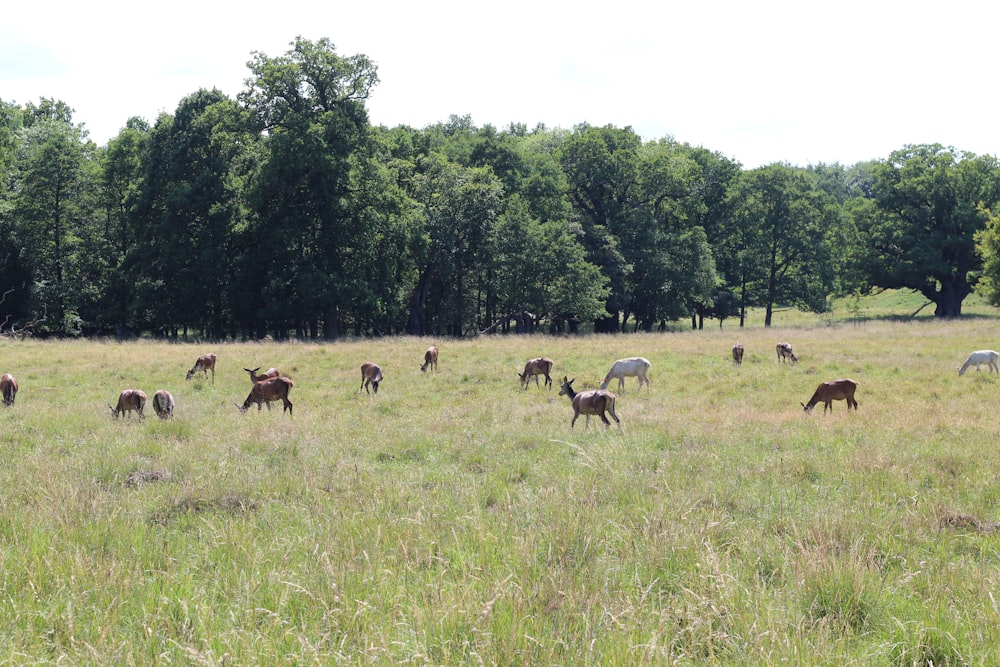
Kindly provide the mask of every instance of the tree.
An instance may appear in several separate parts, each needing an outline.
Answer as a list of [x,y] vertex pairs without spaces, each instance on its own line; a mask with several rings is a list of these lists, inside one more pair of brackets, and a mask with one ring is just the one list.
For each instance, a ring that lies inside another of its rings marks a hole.
[[12,186],[16,182],[17,150],[23,119],[23,111],[18,105],[0,100],[0,295],[4,295],[0,302],[0,322],[15,322],[29,317],[32,280],[27,262],[26,246],[20,225],[16,225],[13,213],[14,200]]
[[38,106],[28,104],[24,116],[24,126],[19,133],[16,177],[17,185],[12,214],[15,220],[15,230],[24,245],[26,262],[32,282],[32,303],[36,313],[47,312],[45,329],[65,334],[80,334],[79,310],[82,304],[82,293],[92,284],[81,279],[81,264],[91,259],[86,252],[81,252],[81,239],[93,219],[87,198],[88,189],[87,178],[92,175],[86,164],[93,159],[94,145],[87,141],[84,128],[72,124],[72,111],[65,103],[43,99]]
[[237,196],[231,175],[231,166],[237,159],[241,143],[232,138],[240,132],[240,117],[235,102],[217,90],[200,90],[182,100],[173,116],[162,115],[149,137],[145,171],[134,208],[129,211],[136,239],[123,264],[138,292],[137,321],[175,336],[194,327],[214,338],[224,337],[233,267],[233,230],[237,216]]
[[629,307],[629,298],[627,277],[632,267],[621,251],[615,231],[628,227],[630,214],[635,205],[632,196],[638,174],[637,170],[641,141],[631,128],[620,129],[609,126],[597,128],[585,124],[577,127],[558,149],[558,156],[569,184],[568,192],[584,233],[584,244],[587,249],[587,260],[598,266],[608,279],[610,289],[606,309],[610,316],[594,323],[598,332],[618,331],[620,313]]
[[123,265],[124,261],[137,245],[139,240],[138,222],[135,209],[140,199],[143,171],[147,158],[150,130],[148,123],[140,118],[131,118],[117,136],[111,139],[107,145],[100,153],[101,168],[100,173],[101,200],[105,215],[105,225],[103,235],[110,249],[108,260],[109,271],[108,290],[106,301],[109,319],[121,334],[127,327],[130,299],[134,297],[134,291]]
[[264,138],[265,156],[250,185],[249,202],[253,214],[247,233],[249,247],[268,248],[268,256],[254,258],[243,265],[241,273],[246,279],[240,291],[240,309],[244,317],[258,324],[269,320],[280,337],[285,335],[290,322],[302,333],[306,325],[315,336],[321,322],[327,339],[339,335],[343,313],[358,288],[357,277],[361,272],[352,250],[362,243],[364,234],[351,190],[352,156],[363,150],[370,136],[365,101],[378,81],[375,65],[364,55],[340,56],[327,38],[312,42],[298,37],[284,56],[272,58],[258,52],[249,64],[253,75],[240,98],[251,111]]
[[413,178],[414,197],[424,209],[425,227],[420,243],[413,249],[419,268],[419,277],[410,299],[410,311],[407,332],[415,336],[438,332],[461,337],[469,331],[482,329],[478,296],[489,285],[488,268],[490,263],[486,242],[501,210],[503,199],[503,186],[489,167],[473,168],[463,167],[450,161],[443,154],[434,153],[418,161],[419,173]]
[[734,315],[740,315],[739,302],[735,297],[734,289],[741,284],[740,257],[738,246],[740,231],[734,223],[736,219],[732,212],[733,201],[729,196],[730,191],[741,175],[740,165],[721,154],[702,147],[692,147],[686,144],[679,144],[678,149],[697,165],[691,194],[679,202],[687,227],[703,229],[714,260],[718,283],[712,290],[710,299],[695,299],[692,304],[692,327],[702,327],[705,316],[723,320]]
[[704,229],[693,221],[703,183],[701,165],[692,159],[687,149],[669,138],[645,144],[640,152],[636,185],[632,193],[637,203],[626,224],[615,230],[623,255],[633,267],[626,280],[629,287],[630,308],[642,330],[649,331],[656,321],[675,320],[711,306],[713,293],[718,283],[714,259]]
[[984,211],[987,215],[986,227],[976,233],[977,251],[983,262],[981,276],[976,288],[987,300],[991,305],[1000,306],[1000,214],[988,211]]
[[[528,204],[519,194],[510,199],[492,235],[490,255],[494,258],[494,275],[497,306],[504,322],[512,317],[518,321],[518,332],[528,333],[543,319],[552,323],[554,329],[559,329],[567,321],[573,330],[578,322],[588,322],[608,315],[603,307],[608,295],[607,280],[596,266],[586,261],[586,252],[581,242],[579,228],[575,232],[564,223],[555,221],[543,222],[531,216]],[[526,323],[522,314],[532,319]]]
[[859,222],[866,250],[862,264],[870,285],[884,288],[917,290],[935,305],[935,317],[960,317],[964,299],[972,292],[982,263],[976,251],[975,234],[986,229],[989,215],[1000,197],[1000,171],[995,157],[976,155],[936,144],[909,145],[874,165],[874,210]]
[[403,333],[407,328],[409,297],[418,278],[418,265],[410,249],[419,243],[424,221],[421,208],[407,193],[401,183],[411,173],[411,162],[392,157],[393,145],[392,137],[378,129],[374,129],[366,151],[358,153],[352,160],[352,183],[350,188],[354,201],[354,221],[365,233],[358,236],[356,246],[351,250],[356,273],[353,294],[349,297],[347,314],[353,322],[356,335],[381,335]]
[[742,228],[740,264],[746,272],[743,282],[744,288],[755,291],[757,300],[765,307],[765,326],[771,326],[774,305],[782,301],[818,312],[826,308],[826,299],[834,284],[832,253],[825,237],[836,224],[836,210],[829,195],[815,187],[805,171],[780,164],[773,164],[744,173],[735,191],[737,224]]

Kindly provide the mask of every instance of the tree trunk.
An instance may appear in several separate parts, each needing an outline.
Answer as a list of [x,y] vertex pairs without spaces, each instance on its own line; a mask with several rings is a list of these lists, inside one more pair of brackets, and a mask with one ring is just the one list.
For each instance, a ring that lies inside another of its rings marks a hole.
[[594,327],[595,333],[617,333],[619,328],[619,321],[617,313],[607,318],[600,318],[595,321]]
[[767,290],[767,298],[764,327],[770,327],[772,322],[773,307],[776,298],[777,286],[777,272],[776,249],[772,248]]
[[962,313],[962,304],[964,300],[971,292],[972,288],[964,278],[956,277],[948,282],[942,282],[938,290],[923,290],[922,293],[929,299],[935,303],[935,317],[944,318],[960,317]]
[[426,305],[430,282],[431,282],[430,270],[425,269],[421,274],[417,284],[414,289],[410,299],[409,308],[409,314],[407,328],[407,333],[411,335],[420,336],[426,334]]
[[740,297],[739,320],[739,327],[742,329],[745,325],[747,306],[747,293],[748,289],[745,275],[741,278]]

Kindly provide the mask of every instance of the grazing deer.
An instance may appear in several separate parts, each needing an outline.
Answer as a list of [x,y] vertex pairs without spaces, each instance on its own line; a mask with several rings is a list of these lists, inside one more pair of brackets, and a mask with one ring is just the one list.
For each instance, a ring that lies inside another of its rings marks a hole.
[[733,361],[735,365],[741,365],[743,360],[744,352],[744,347],[739,342],[734,345],[732,349],[732,353]]
[[199,357],[196,361],[194,366],[187,372],[186,380],[191,380],[195,373],[199,372],[203,372],[207,380],[209,370],[212,374],[212,384],[214,384],[215,367],[217,356],[213,353],[209,353]]
[[424,362],[420,367],[421,372],[426,372],[427,368],[432,367],[435,373],[436,372],[438,364],[438,358],[439,352],[437,346],[430,346],[426,351],[424,357]]
[[18,389],[18,385],[13,375],[8,373],[0,377],[0,392],[5,407],[13,406]]
[[793,349],[791,344],[787,342],[779,342],[776,346],[776,350],[778,361],[783,364],[787,358],[789,360],[793,363],[797,363],[798,359],[793,352]]
[[109,405],[112,415],[115,420],[121,415],[123,420],[128,417],[128,412],[132,410],[136,412],[140,420],[144,419],[143,410],[148,396],[143,391],[136,389],[126,389],[121,392],[118,401],[117,406],[113,407]]
[[372,362],[366,362],[361,365],[361,371],[362,383],[359,390],[364,389],[370,396],[372,392],[368,388],[370,384],[375,394],[377,394],[380,382],[384,379],[382,369],[376,364]]
[[963,365],[958,370],[959,376],[962,376],[970,366],[975,366],[978,373],[980,370],[980,365],[985,364],[989,364],[988,372],[996,371],[1000,376],[1000,367],[998,367],[998,358],[1000,354],[992,350],[981,350],[971,353]]
[[545,387],[550,389],[553,385],[550,373],[554,365],[554,361],[546,357],[542,357],[532,359],[526,362],[523,373],[518,374],[522,388],[526,390],[531,379],[535,379],[536,387],[540,388],[538,375],[544,375],[545,379]]
[[832,400],[847,400],[848,411],[852,406],[857,412],[858,404],[854,396],[859,383],[851,379],[840,379],[835,381],[824,382],[819,385],[807,404],[800,403],[806,413],[811,413],[815,405],[820,402],[824,402],[824,416],[829,408],[832,413]]
[[574,413],[571,423],[572,430],[580,413],[586,416],[585,428],[589,428],[589,416],[594,415],[599,416],[606,426],[610,428],[610,422],[604,414],[608,412],[620,428],[620,421],[615,412],[616,394],[601,389],[576,392],[571,386],[575,379],[571,380],[564,376],[559,395],[566,395],[570,398]]
[[645,382],[648,392],[649,386],[648,371],[652,365],[647,359],[640,357],[633,357],[631,358],[621,359],[615,362],[600,385],[600,389],[606,390],[611,380],[617,378],[619,382],[618,389],[620,392],[624,392],[625,386],[625,377],[634,376],[638,377],[638,387],[639,391]]
[[171,419],[173,416],[175,405],[174,399],[171,393],[163,389],[155,391],[152,401],[155,414],[161,419]]
[[244,414],[249,408],[252,403],[256,403],[259,411],[265,402],[270,410],[270,403],[280,399],[283,403],[283,412],[288,411],[291,417],[293,410],[293,405],[287,397],[293,385],[293,381],[287,377],[275,377],[255,383],[243,405],[238,407]]
[[261,367],[256,368],[251,370],[246,368],[242,369],[249,373],[252,383],[255,383],[280,376],[278,369],[272,367],[262,374],[257,374]]

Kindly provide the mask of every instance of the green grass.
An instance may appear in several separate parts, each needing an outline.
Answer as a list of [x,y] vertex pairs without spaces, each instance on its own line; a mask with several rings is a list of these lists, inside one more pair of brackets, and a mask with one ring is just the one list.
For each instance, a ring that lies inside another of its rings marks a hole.
[[[969,351],[998,345],[1000,320],[986,315],[957,322],[868,320],[862,327],[840,322],[613,337],[513,337],[457,341],[408,338],[323,344],[176,345],[164,343],[2,342],[0,357],[22,386],[16,404],[0,413],[0,661],[107,664],[738,664],[883,665],[996,664],[1000,658],[1000,532],[1000,424],[995,409],[1000,378],[954,371]],[[617,402],[623,428],[569,428],[573,410],[555,390],[519,389],[517,375],[527,358],[544,355],[556,360],[554,375],[575,377],[578,390],[596,386],[615,358],[640,354],[652,360],[651,390],[637,395],[633,378]],[[237,409],[250,389],[245,367],[274,365],[294,379],[295,416]],[[178,406],[175,421],[112,421],[107,406],[126,387],[172,390]],[[840,377],[859,380],[857,414],[835,401],[833,415],[805,415],[800,407],[819,382]],[[195,357],[209,350],[219,354],[216,383],[183,380]],[[359,393],[361,361],[382,363],[386,376],[377,397]],[[432,341],[441,347],[440,372],[421,374],[422,353]],[[800,363],[777,364],[774,343],[792,341]],[[747,349],[742,367],[733,367],[728,352],[738,338]]]
[[[847,297],[835,299],[831,302],[829,312],[817,314],[799,311],[795,308],[780,306],[775,308],[772,324],[785,327],[816,326],[827,326],[833,324],[846,324],[859,325],[872,320],[914,321],[928,322],[934,320],[934,305],[920,294],[911,290],[885,290],[862,298]],[[981,295],[974,293],[963,301],[963,315],[970,317],[995,318],[1000,316],[1000,310],[988,304]],[[764,309],[753,309],[745,325],[752,328],[764,325]],[[728,325],[738,324],[738,320],[727,320]]]

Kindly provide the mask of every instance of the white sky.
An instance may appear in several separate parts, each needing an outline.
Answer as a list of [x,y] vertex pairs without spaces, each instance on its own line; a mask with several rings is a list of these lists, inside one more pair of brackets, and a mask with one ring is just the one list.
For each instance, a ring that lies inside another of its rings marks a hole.
[[0,13],[0,99],[25,104],[46,96],[67,102],[98,144],[105,144],[134,115],[154,122],[159,112],[173,113],[182,98],[202,88],[218,88],[234,98],[242,89],[252,51],[282,56],[296,36],[331,39],[340,55],[365,54],[377,64],[380,81],[367,105],[373,124],[422,126],[468,114],[477,126],[491,124],[502,130],[512,122],[570,129],[577,124],[631,126],[647,141],[667,136],[722,153],[749,168],[778,161],[799,165],[879,159],[909,143],[939,143],[980,154],[1000,155],[995,106],[999,3],[962,0],[946,3],[841,0],[821,3],[804,0],[609,0],[476,2],[472,0],[324,0],[123,2],[105,0],[8,3]]

